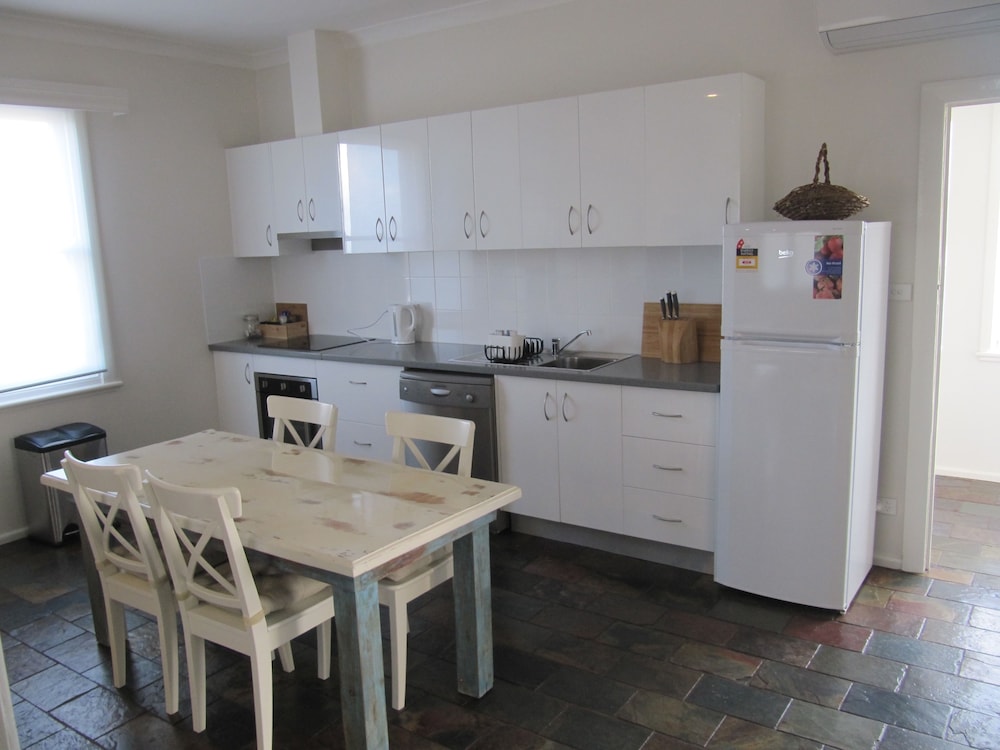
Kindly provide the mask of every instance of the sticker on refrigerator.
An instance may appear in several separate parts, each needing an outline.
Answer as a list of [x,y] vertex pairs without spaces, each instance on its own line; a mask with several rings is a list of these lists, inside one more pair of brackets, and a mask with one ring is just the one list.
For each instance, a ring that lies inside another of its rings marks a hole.
[[758,270],[758,248],[745,248],[743,238],[737,241],[736,252],[736,268],[742,270]]
[[820,235],[815,237],[813,257],[805,263],[805,271],[813,278],[812,291],[813,299],[834,300],[841,300],[842,290],[843,262],[843,235]]

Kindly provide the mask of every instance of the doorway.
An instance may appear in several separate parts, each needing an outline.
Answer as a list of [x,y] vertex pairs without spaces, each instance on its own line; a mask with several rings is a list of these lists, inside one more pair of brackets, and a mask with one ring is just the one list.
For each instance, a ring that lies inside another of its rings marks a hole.
[[928,568],[930,561],[939,394],[945,261],[947,243],[949,140],[953,112],[957,107],[1000,102],[1000,76],[978,79],[927,84],[922,90],[921,107],[920,171],[918,190],[917,236],[915,261],[911,385],[909,408],[910,424],[908,437],[905,494],[907,504],[903,519],[902,568],[907,571],[922,572]]

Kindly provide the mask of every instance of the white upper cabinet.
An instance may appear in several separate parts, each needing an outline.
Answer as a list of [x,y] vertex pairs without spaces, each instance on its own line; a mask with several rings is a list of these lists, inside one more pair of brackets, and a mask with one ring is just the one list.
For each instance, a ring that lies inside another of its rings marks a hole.
[[273,221],[272,178],[271,160],[269,143],[226,149],[226,155],[234,254],[241,257],[273,256],[278,254],[278,245]]
[[586,247],[639,246],[643,244],[644,220],[643,184],[645,153],[644,92],[642,88],[630,88],[579,97],[580,185],[582,224],[581,243]]
[[419,119],[408,121],[381,125],[381,146],[384,189],[387,247],[390,252],[428,251],[433,249],[431,229],[431,195],[427,119]]
[[476,250],[476,214],[474,184],[472,131],[471,116],[469,112],[430,117],[427,122],[430,159],[432,222],[434,250]]
[[306,208],[305,171],[301,139],[297,138],[270,143],[273,181],[274,219],[275,231],[280,234],[300,233],[308,231]]
[[304,164],[305,188],[305,213],[309,231],[314,234],[327,233],[338,236],[342,231],[343,223],[339,178],[339,136],[335,133],[305,137],[301,139]]
[[509,249],[521,247],[522,237],[518,135],[518,109],[516,105],[471,112],[474,176],[474,190],[476,207],[475,228],[478,249]]
[[571,97],[519,105],[518,112],[522,224],[522,247],[533,248],[580,247],[583,228],[583,218],[580,208],[580,148],[578,98]]
[[343,245],[345,253],[360,253],[387,252],[387,236],[382,164],[381,134],[379,125],[340,132],[339,136],[341,193],[343,202]]
[[763,157],[764,83],[743,73],[645,87],[645,244],[650,246],[669,245],[719,245],[722,240],[722,227],[725,223],[761,219],[763,212]]

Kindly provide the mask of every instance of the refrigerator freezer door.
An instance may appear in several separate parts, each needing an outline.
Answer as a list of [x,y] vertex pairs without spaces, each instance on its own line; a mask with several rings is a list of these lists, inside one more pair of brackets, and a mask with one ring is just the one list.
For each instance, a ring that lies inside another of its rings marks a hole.
[[747,225],[726,225],[724,234],[722,335],[728,338],[750,338],[852,343],[858,342],[860,293],[862,262],[861,223],[836,224],[779,222]]
[[852,464],[858,347],[829,345],[774,345],[726,340],[722,341],[718,496],[716,529],[715,580],[733,588],[781,600],[830,609],[844,610],[856,592],[847,590],[848,555],[855,554],[850,543]]

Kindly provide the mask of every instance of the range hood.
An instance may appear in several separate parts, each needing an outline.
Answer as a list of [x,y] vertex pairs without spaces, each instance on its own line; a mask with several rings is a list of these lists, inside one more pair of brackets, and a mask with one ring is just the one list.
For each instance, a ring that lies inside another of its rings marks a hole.
[[817,13],[820,37],[833,53],[843,53],[899,45],[955,36],[1000,30],[1000,2],[988,2],[984,0],[817,0]]

